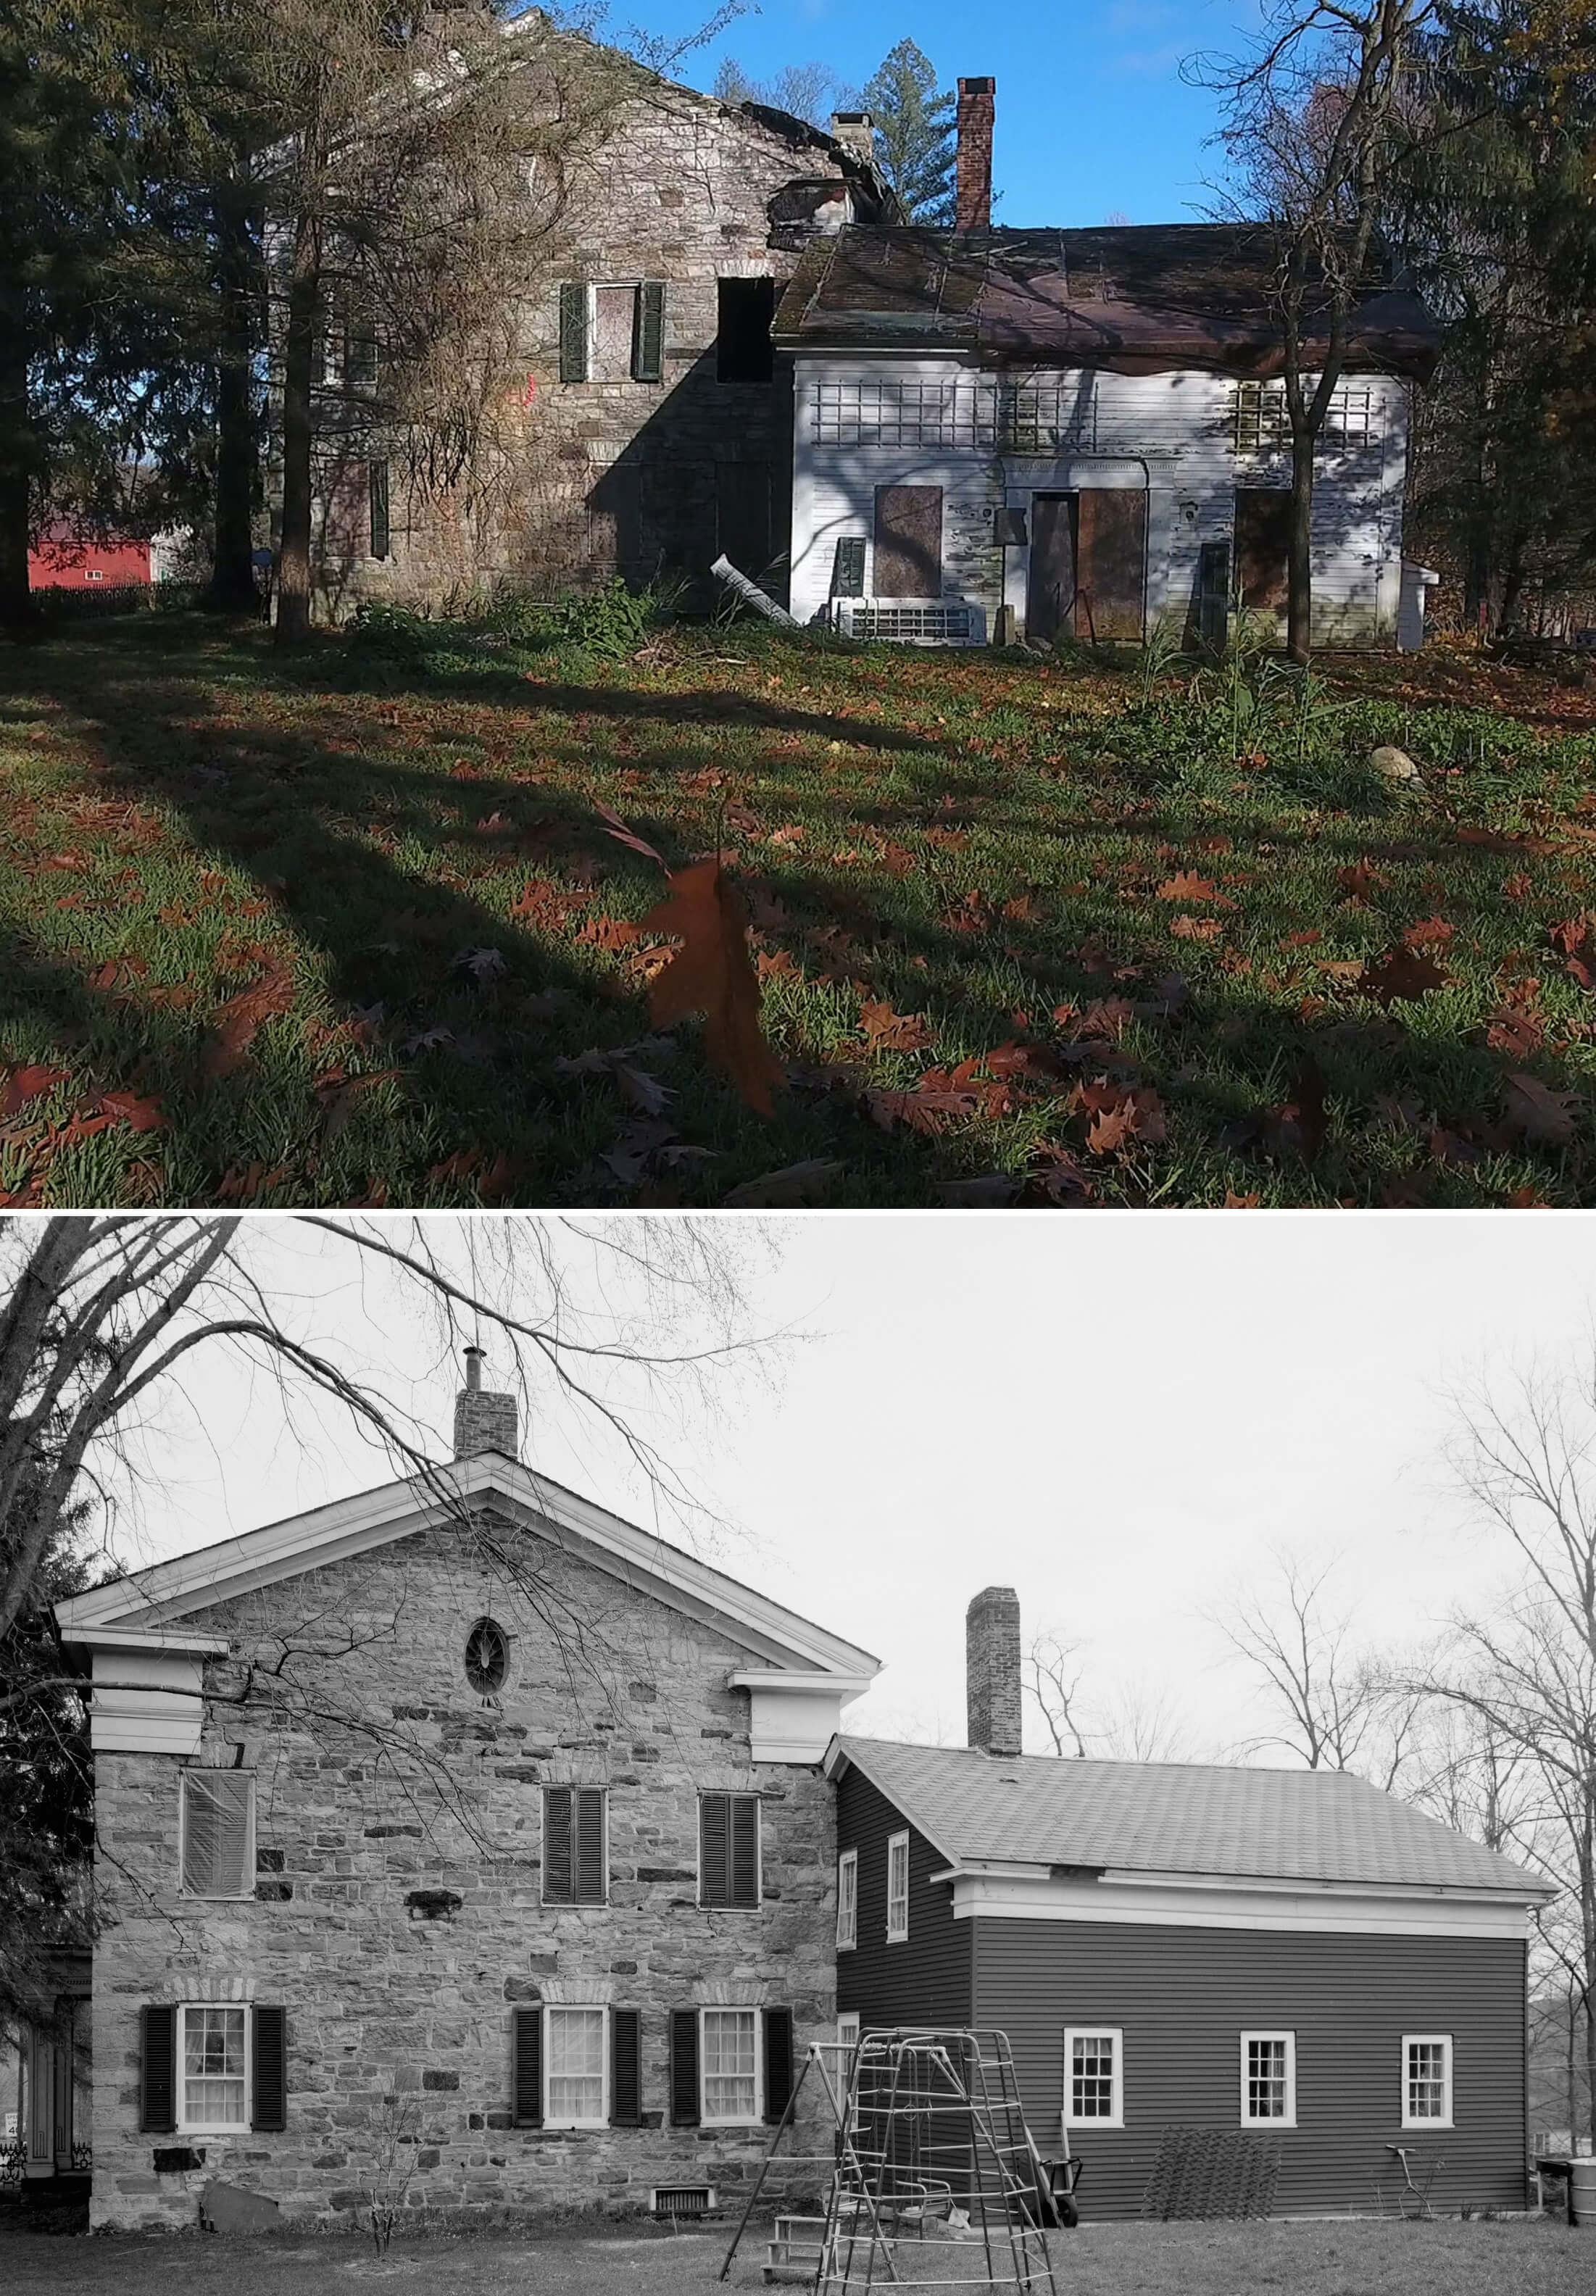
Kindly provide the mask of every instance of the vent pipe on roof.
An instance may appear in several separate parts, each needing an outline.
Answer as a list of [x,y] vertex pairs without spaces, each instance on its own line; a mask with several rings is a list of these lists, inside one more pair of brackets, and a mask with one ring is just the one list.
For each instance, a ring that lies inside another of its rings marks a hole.
[[518,1456],[518,1417],[516,1399],[512,1393],[485,1390],[480,1384],[484,1350],[475,1345],[465,1348],[465,1385],[456,1395],[454,1428],[454,1457],[462,1460],[489,1450],[514,1458]]
[[964,78],[958,80],[955,209],[955,230],[960,233],[988,230],[991,222],[993,146],[995,79],[989,78]]
[[1022,1672],[1019,1603],[1014,1588],[995,1587],[986,1588],[970,1602],[967,1613],[967,1698],[969,1747],[999,1757],[1015,1757],[1021,1752]]

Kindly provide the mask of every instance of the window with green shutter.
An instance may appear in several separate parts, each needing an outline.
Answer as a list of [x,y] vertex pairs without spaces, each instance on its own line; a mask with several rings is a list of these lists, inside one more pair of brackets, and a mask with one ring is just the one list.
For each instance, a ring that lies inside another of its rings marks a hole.
[[569,382],[585,381],[588,373],[588,338],[589,288],[585,282],[569,282],[560,284],[560,380]]
[[636,289],[632,366],[633,379],[642,381],[659,381],[662,378],[665,291],[665,283],[659,281],[642,281]]

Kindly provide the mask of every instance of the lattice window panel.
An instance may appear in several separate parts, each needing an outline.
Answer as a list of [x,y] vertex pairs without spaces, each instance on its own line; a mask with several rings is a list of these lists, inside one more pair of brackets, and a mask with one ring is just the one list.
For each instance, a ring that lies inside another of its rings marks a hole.
[[971,611],[968,606],[936,603],[885,603],[873,601],[837,601],[837,625],[842,632],[857,639],[928,644],[973,643],[975,636]]
[[910,447],[963,446],[978,443],[979,387],[961,383],[905,381],[821,384],[817,387],[813,411],[813,439],[821,445]]
[[[1260,453],[1289,447],[1290,435],[1282,383],[1241,381],[1235,389],[1234,443],[1237,453]],[[1378,443],[1379,434],[1375,393],[1370,385],[1344,385],[1332,395],[1320,435],[1320,447],[1355,450]]]

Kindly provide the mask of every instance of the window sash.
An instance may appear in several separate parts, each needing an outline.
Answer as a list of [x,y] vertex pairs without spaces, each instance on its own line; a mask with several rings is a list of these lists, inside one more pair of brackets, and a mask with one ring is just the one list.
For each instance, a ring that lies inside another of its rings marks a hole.
[[705,2124],[754,2122],[761,2117],[758,2015],[753,2009],[707,2009],[702,2010],[700,2054],[701,2119]]
[[177,2127],[185,2131],[249,2129],[249,2012],[245,2006],[225,2005],[185,2005],[180,2009],[181,2106]]
[[1295,2035],[1289,2032],[1250,2032],[1240,2035],[1240,2118],[1242,2125],[1273,2128],[1294,2127],[1296,2120],[1295,2078]]
[[1448,2035],[1406,2035],[1403,2040],[1402,2124],[1404,2128],[1447,2127],[1453,2123],[1453,2039]]
[[254,1882],[254,1821],[255,1780],[252,1773],[192,1768],[181,1772],[180,1885],[184,1895],[213,1898],[239,1898],[252,1896]]
[[1094,2027],[1065,2029],[1065,2125],[1102,2128],[1123,2126],[1123,2029]]
[[839,1950],[856,1948],[857,1902],[857,1851],[848,1850],[839,1855],[838,1882],[838,1908],[836,1943]]
[[604,2126],[608,2120],[608,2057],[607,2012],[602,2008],[548,2005],[546,2010],[544,2125],[572,2127]]
[[887,1934],[888,1941],[905,1941],[908,1935],[909,1834],[905,1832],[889,1837],[888,1846]]

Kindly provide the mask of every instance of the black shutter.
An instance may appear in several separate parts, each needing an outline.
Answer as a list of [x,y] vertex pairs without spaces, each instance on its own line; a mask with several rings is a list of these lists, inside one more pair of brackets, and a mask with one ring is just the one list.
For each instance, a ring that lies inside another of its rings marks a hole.
[[368,465],[369,531],[370,556],[380,561],[388,558],[390,552],[389,467],[387,461],[375,461]]
[[759,1901],[758,1797],[751,1795],[731,1796],[730,1903],[737,1906],[757,1906]]
[[515,2009],[512,2013],[512,2112],[514,2126],[531,2127],[543,2125],[543,2110],[541,2067],[542,2006]]
[[560,286],[560,379],[563,381],[585,381],[587,377],[588,291],[585,283],[567,283]]
[[602,1789],[582,1789],[575,1792],[575,1898],[579,1902],[603,1903],[607,1896],[604,1793]]
[[252,2062],[253,2082],[252,2128],[258,2132],[281,2132],[286,2128],[287,2077],[286,2056],[286,2010],[282,2005],[256,2004],[252,2011],[253,2030]]
[[792,2011],[788,2008],[768,2008],[765,2013],[765,2118],[768,2123],[782,2120],[792,2094],[794,2037]]
[[662,377],[665,282],[643,281],[637,289],[634,324],[633,379],[658,382]]
[[616,2009],[611,2011],[611,2124],[620,2127],[637,2127],[641,2122],[641,2069],[640,2013],[635,2010]]
[[572,1789],[552,1786],[545,1790],[543,1857],[543,1896],[545,1902],[571,1903],[574,1894]]
[[700,2122],[698,2013],[694,2009],[673,2011],[671,2023],[670,2095],[672,2124],[678,2126],[695,2126]]
[[141,2010],[141,2131],[170,2132],[176,2128],[176,2007],[169,2005],[151,2005]]
[[700,1798],[700,1904],[708,1906],[723,1906],[730,1902],[729,1819],[730,1797],[723,1793],[705,1793]]

